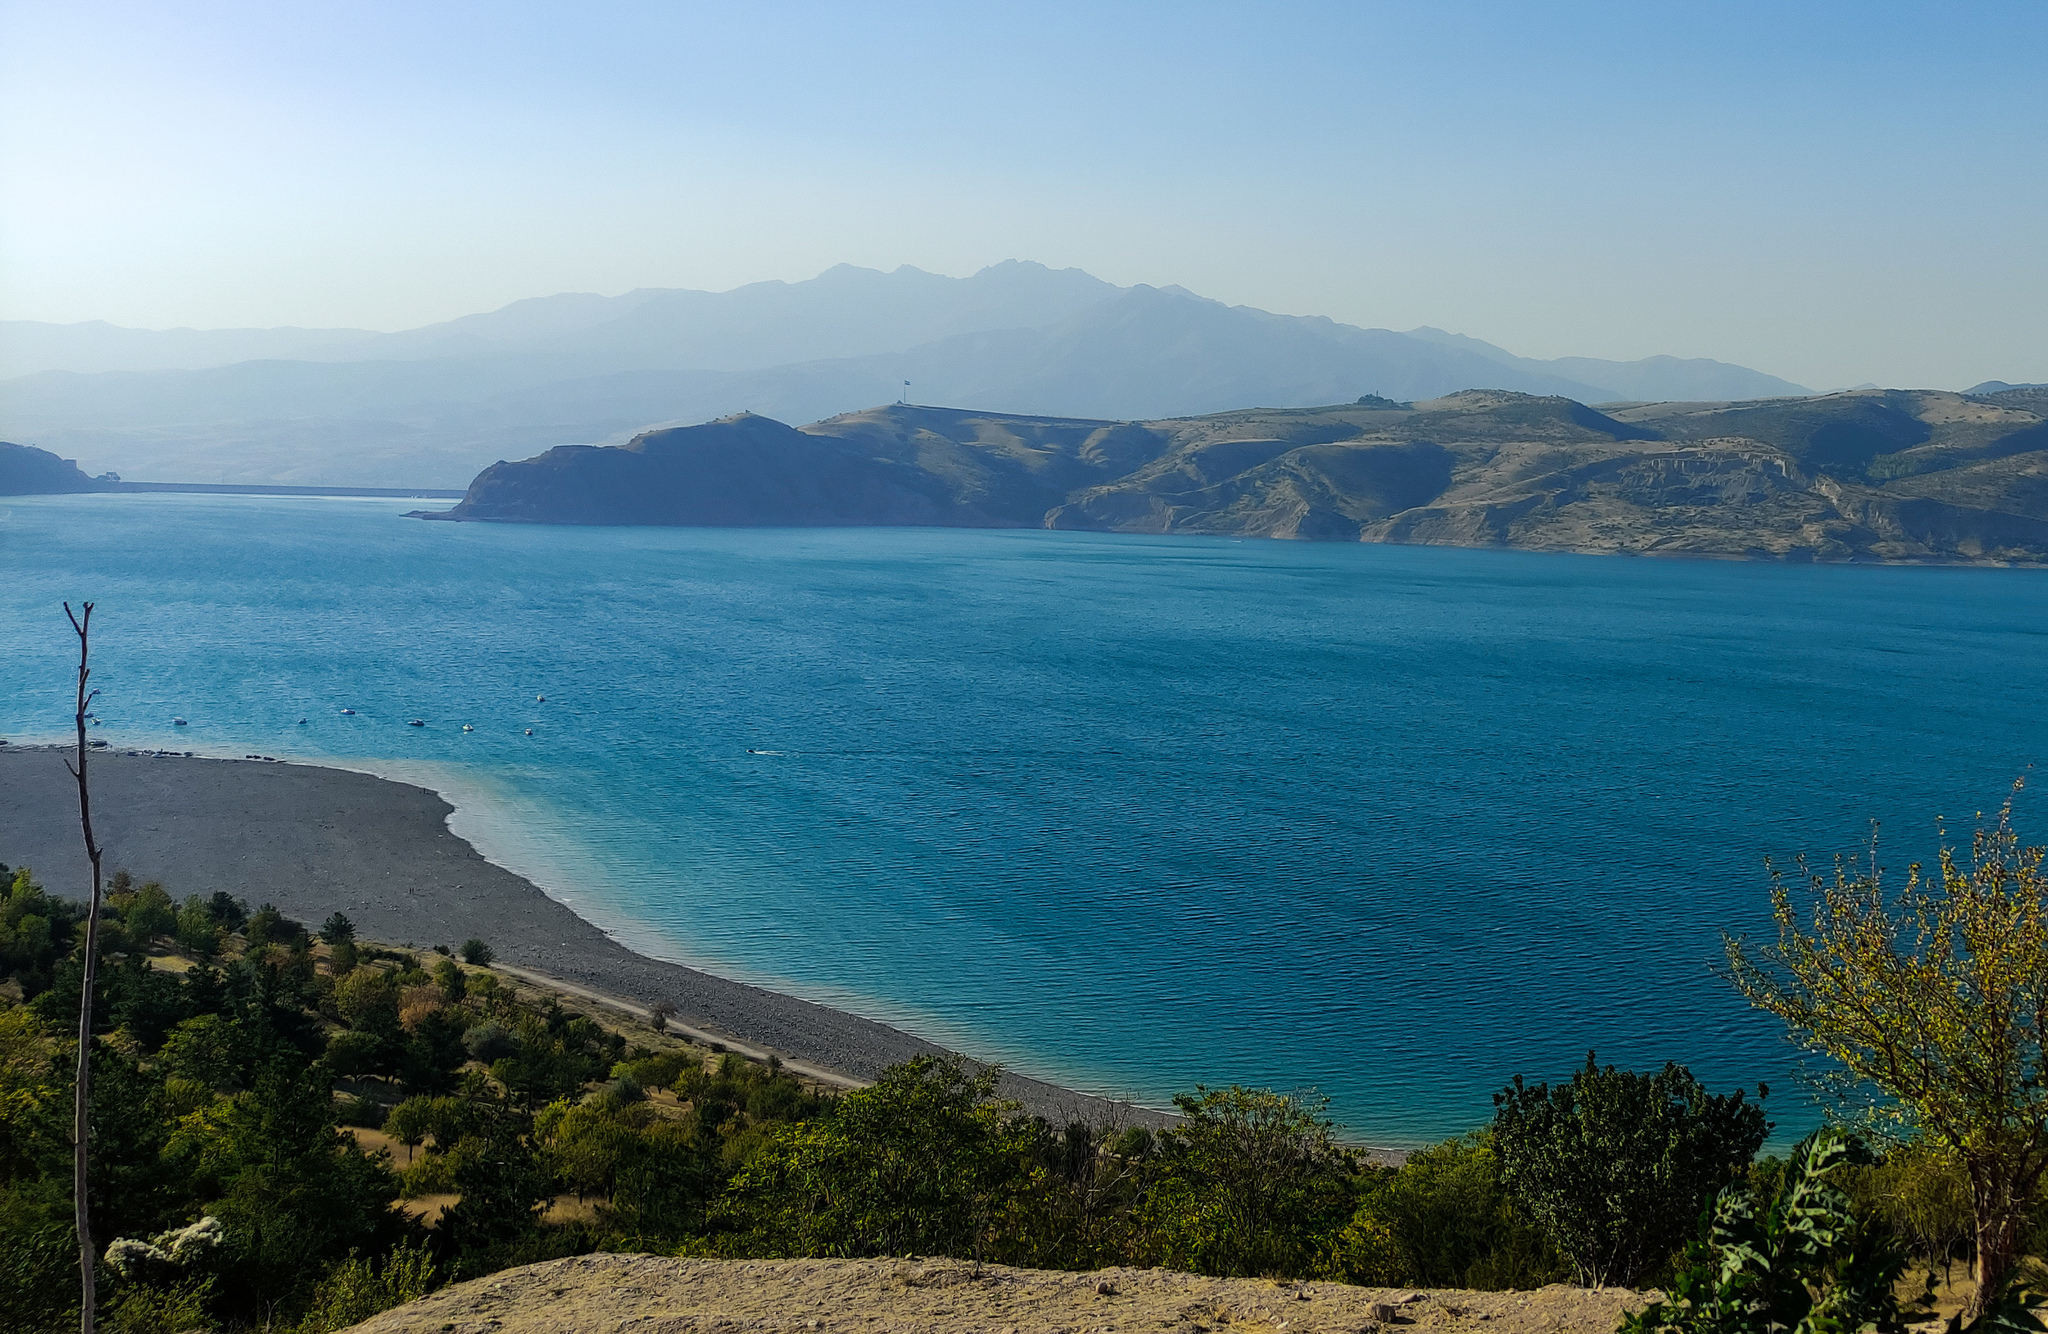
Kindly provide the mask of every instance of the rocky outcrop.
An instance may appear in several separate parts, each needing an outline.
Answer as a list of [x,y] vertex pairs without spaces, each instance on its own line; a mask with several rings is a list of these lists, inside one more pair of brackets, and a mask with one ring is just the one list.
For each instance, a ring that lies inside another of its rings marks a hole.
[[119,483],[114,477],[92,478],[81,471],[73,461],[36,447],[0,441],[0,495],[32,495],[78,493],[112,489]]
[[643,435],[624,448],[565,447],[484,472],[447,519],[588,523],[1042,526],[1077,530],[1410,543],[1730,558],[2048,563],[2048,405],[2017,391],[1977,397],[1931,391],[1871,391],[1746,403],[1632,404],[1605,414],[1569,399],[1496,391],[1471,391],[1410,405],[1375,397],[1328,408],[1252,410],[1146,422],[1105,422],[894,405],[794,428],[751,415]]

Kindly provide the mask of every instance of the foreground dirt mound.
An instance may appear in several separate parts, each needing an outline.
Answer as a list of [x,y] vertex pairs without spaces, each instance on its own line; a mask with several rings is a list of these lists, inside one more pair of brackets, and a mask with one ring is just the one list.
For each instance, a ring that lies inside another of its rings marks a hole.
[[680,1334],[698,1331],[958,1331],[979,1334],[1089,1334],[1095,1331],[1325,1332],[1377,1330],[1389,1323],[1422,1331],[1483,1331],[1488,1334],[1612,1334],[1622,1313],[1643,1301],[1634,1292],[1553,1286],[1535,1292],[1395,1291],[1332,1285],[1212,1279],[1158,1270],[1118,1269],[1072,1274],[934,1260],[688,1260],[639,1255],[594,1255],[528,1266],[455,1286],[356,1326],[356,1334]]

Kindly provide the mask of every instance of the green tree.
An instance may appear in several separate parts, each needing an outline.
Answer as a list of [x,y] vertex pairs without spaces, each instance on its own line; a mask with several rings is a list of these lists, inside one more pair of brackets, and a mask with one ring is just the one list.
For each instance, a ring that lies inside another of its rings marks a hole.
[[208,906],[207,901],[195,894],[187,898],[177,915],[175,933],[179,946],[201,962],[214,958],[218,954],[224,929]]
[[494,961],[495,955],[492,947],[480,939],[472,938],[463,943],[459,951],[462,960],[472,966],[485,967]]
[[1378,1173],[1367,1181],[1363,1199],[1350,1223],[1338,1236],[1332,1266],[1337,1276],[1361,1284],[1493,1289],[1538,1287],[1558,1279],[1562,1265],[1540,1227],[1519,1208],[1502,1185],[1490,1130],[1446,1141],[1412,1153],[1396,1171]]
[[17,978],[25,999],[34,999],[53,985],[57,963],[71,953],[80,910],[48,895],[25,867],[14,871],[4,899],[0,899],[0,972]]
[[1778,1016],[1804,1048],[1833,1062],[1841,1092],[1873,1094],[1866,1109],[1873,1129],[1900,1140],[1920,1137],[1960,1167],[1970,1182],[1975,1239],[1973,1313],[1987,1308],[2013,1268],[2021,1225],[2042,1195],[2048,1164],[2048,881],[2041,848],[2021,848],[2011,825],[2009,799],[1993,826],[1977,830],[1967,866],[1945,845],[1933,875],[1915,863],[1898,892],[1889,891],[1877,866],[1862,871],[1838,861],[1831,876],[1808,874],[1802,893],[1775,871],[1772,897],[1779,937],[1774,945],[1754,948],[1738,937],[1726,940],[1731,979],[1752,1005]]
[[317,1064],[296,1068],[280,1059],[260,1071],[251,1090],[236,1096],[215,1123],[219,1140],[213,1149],[226,1179],[223,1194],[209,1209],[229,1230],[227,1265],[235,1278],[235,1299],[246,1303],[287,1302],[305,1297],[324,1268],[356,1251],[386,1249],[406,1234],[409,1222],[391,1207],[398,1195],[398,1182],[383,1161],[365,1156],[334,1129],[334,1108],[327,1072]]
[[977,1257],[1024,1181],[1030,1128],[1011,1114],[1015,1106],[995,1098],[993,1069],[970,1077],[957,1061],[921,1057],[887,1070],[874,1086],[845,1095],[830,1118],[778,1126],[733,1180],[719,1209],[726,1225],[740,1234],[741,1250],[767,1254],[840,1256],[925,1254]]
[[173,935],[177,929],[176,907],[161,884],[149,881],[140,887],[122,910],[122,919],[129,935],[145,945],[160,937]]
[[1688,1236],[1706,1204],[1747,1166],[1771,1129],[1760,1108],[1745,1102],[1744,1092],[1711,1096],[1686,1068],[1670,1063],[1653,1076],[1599,1067],[1592,1052],[1568,1084],[1527,1086],[1521,1076],[1494,1097],[1493,1145],[1503,1186],[1546,1231],[1586,1284],[1634,1286],[1668,1261]]
[[287,917],[273,904],[266,902],[247,918],[243,928],[247,942],[253,948],[271,944],[292,944],[307,935],[303,925]]
[[1142,1211],[1152,1257],[1166,1266],[1225,1276],[1300,1276],[1314,1271],[1331,1239],[1351,1218],[1357,1202],[1355,1155],[1337,1144],[1324,1099],[1234,1086],[1176,1096],[1184,1120],[1160,1134],[1157,1170]]

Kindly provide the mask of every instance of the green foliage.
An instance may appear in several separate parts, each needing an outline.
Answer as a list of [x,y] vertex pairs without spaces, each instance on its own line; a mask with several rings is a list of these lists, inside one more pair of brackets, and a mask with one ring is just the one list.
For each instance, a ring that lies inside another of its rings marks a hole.
[[1881,1163],[1847,1169],[1841,1175],[1841,1184],[1848,1193],[1858,1218],[1876,1221],[1907,1243],[1915,1255],[1948,1272],[1956,1260],[1969,1258],[1973,1241],[1973,1215],[1969,1179],[1947,1154],[1923,1139],[1892,1147]]
[[176,907],[163,887],[155,882],[147,882],[123,901],[119,895],[109,895],[109,904],[119,913],[130,939],[145,946],[158,938],[173,935],[178,927]]
[[[551,1000],[533,1003],[484,967],[359,944],[338,913],[322,925],[329,962],[324,971],[303,931],[272,908],[195,895],[174,911],[162,888],[121,879],[115,892],[126,957],[103,959],[96,1014],[93,1205],[122,1261],[107,1287],[110,1328],[257,1327],[323,1334],[422,1292],[438,1271],[453,1278],[598,1247],[743,1255],[949,1254],[1057,1268],[1156,1263],[1216,1274],[1527,1287],[1555,1278],[1561,1264],[1533,1220],[1508,1197],[1491,1133],[1421,1151],[1399,1170],[1372,1167],[1337,1143],[1322,1101],[1237,1087],[1182,1096],[1179,1122],[1162,1131],[1048,1125],[996,1097],[996,1072],[925,1059],[890,1070],[870,1089],[826,1097],[779,1068],[723,1051],[709,1068],[699,1049],[648,1050]],[[11,876],[8,939],[32,941],[9,977],[46,969],[40,1001],[0,1007],[0,1309],[24,1329],[76,1323],[68,1232],[69,1001],[82,974],[69,910]],[[167,933],[206,955],[185,973],[152,967],[133,947]],[[221,1239],[203,1258],[155,1264],[156,1242],[203,1224]],[[394,1206],[400,1194],[451,1197],[431,1234]],[[380,1126],[403,1148],[366,1154],[338,1126]],[[572,1223],[548,1223],[546,1202],[566,1194],[589,1202]]]
[[1902,1334],[1910,1320],[1925,1318],[1926,1298],[1901,1302],[1895,1293],[1907,1265],[1906,1247],[1882,1231],[1862,1228],[1839,1181],[1849,1167],[1871,1161],[1861,1142],[1837,1129],[1825,1129],[1802,1141],[1790,1156],[1776,1190],[1759,1210],[1746,1189],[1734,1186],[1721,1190],[1701,1237],[1691,1244],[1667,1298],[1622,1321],[1621,1334],[1833,1334],[1837,1331]]
[[1743,1091],[1711,1096],[1686,1068],[1670,1063],[1654,1076],[1599,1067],[1591,1052],[1569,1084],[1527,1086],[1520,1076],[1494,1098],[1493,1144],[1502,1184],[1528,1214],[1539,1222],[1587,1285],[1636,1285],[1664,1265],[1683,1242],[1708,1201],[1748,1165],[1771,1128],[1760,1108],[1745,1103]]
[[307,1313],[294,1328],[291,1334],[332,1334],[425,1295],[432,1288],[437,1268],[425,1246],[400,1245],[392,1248],[381,1263],[375,1265],[352,1254],[332,1269],[316,1288]]
[[242,930],[248,945],[253,948],[274,944],[291,945],[305,938],[307,933],[303,925],[286,917],[273,904],[265,903],[249,916]]
[[46,894],[26,867],[14,872],[4,899],[0,899],[0,971],[17,979],[25,998],[34,998],[52,987],[57,964],[71,952],[81,911]]
[[246,901],[237,899],[224,891],[217,891],[205,900],[205,910],[214,922],[223,930],[232,934],[243,931],[248,922],[250,914]]
[[1338,1238],[1331,1268],[1335,1277],[1362,1284],[1491,1289],[1536,1287],[1560,1278],[1563,1266],[1541,1228],[1518,1207],[1502,1185],[1490,1131],[1445,1141],[1410,1155],[1398,1170],[1378,1173],[1366,1184],[1361,1204]]
[[2009,799],[1994,825],[1976,830],[1967,862],[1946,846],[1932,871],[1913,864],[1902,888],[1888,887],[1874,862],[1868,872],[1838,861],[1831,876],[1808,875],[1799,889],[1774,873],[1773,902],[1778,941],[1759,949],[1738,938],[1725,941],[1731,979],[1752,1005],[1780,1017],[1802,1048],[1826,1058],[1840,1092],[1858,1097],[1871,1121],[1899,1140],[1923,1139],[1957,1165],[1972,1183],[1978,1302],[1999,1290],[2017,1258],[2021,1229],[2042,1202],[2048,1175],[2048,848],[2022,848],[2011,825]]
[[9,1327],[24,1334],[69,1334],[79,1328],[79,1252],[65,1213],[69,1198],[58,1195],[31,1203],[13,1186],[0,1203],[0,1310],[6,1311]]
[[1327,1241],[1354,1214],[1357,1167],[1352,1154],[1338,1146],[1325,1116],[1326,1100],[1233,1086],[1176,1097],[1184,1121],[1158,1136],[1159,1165],[1141,1211],[1151,1258],[1169,1267],[1230,1276],[1303,1276],[1314,1272]]
[[210,960],[219,953],[222,939],[226,933],[225,929],[210,910],[207,902],[198,895],[188,897],[176,915],[175,935],[179,947],[201,961]]
[[465,941],[460,948],[459,953],[464,962],[476,967],[486,967],[496,960],[494,950],[485,942],[475,937]]
[[466,990],[465,974],[453,961],[444,959],[435,964],[432,973],[436,985],[440,987],[449,1003],[457,1003],[465,998]]
[[724,1221],[738,1233],[745,1252],[776,1255],[853,1256],[922,1254],[981,1255],[995,1224],[1024,1185],[1028,1130],[994,1094],[993,1072],[971,1076],[956,1062],[920,1057],[887,1071],[875,1085],[845,1095],[829,1118],[778,1126],[735,1178],[722,1207]]
[[205,1327],[216,1279],[208,1277],[159,1287],[144,1285],[123,1288],[110,1302],[101,1326],[115,1334],[185,1334]]

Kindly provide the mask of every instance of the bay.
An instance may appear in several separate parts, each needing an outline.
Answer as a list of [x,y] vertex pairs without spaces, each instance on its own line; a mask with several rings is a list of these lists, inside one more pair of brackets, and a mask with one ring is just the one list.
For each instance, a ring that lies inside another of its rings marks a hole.
[[1019,531],[606,529],[419,523],[405,502],[161,495],[0,500],[0,736],[56,740],[68,719],[70,634],[59,601],[95,599],[102,734],[117,745],[258,753],[371,769],[438,787],[459,805],[456,830],[639,949],[868,1014],[1045,1078],[1157,1104],[1200,1082],[1319,1088],[1350,1130],[1377,1143],[1414,1144],[1481,1125],[1509,1076],[1564,1077],[1587,1053],[1637,1068],[1680,1060],[1718,1088],[1767,1080],[1781,1126],[1808,1123],[1776,1022],[1748,1012],[1712,971],[1723,931],[1768,933],[1766,858],[1859,852],[1879,819],[1887,865],[1932,857],[1938,816],[1961,838],[2048,743],[2048,584],[2038,572],[1651,561],[1484,551]]

